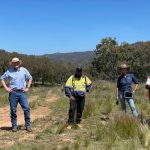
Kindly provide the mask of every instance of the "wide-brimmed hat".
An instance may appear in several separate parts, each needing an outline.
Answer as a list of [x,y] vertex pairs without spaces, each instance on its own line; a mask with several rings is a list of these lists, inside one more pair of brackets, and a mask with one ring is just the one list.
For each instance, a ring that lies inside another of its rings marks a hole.
[[119,67],[119,69],[128,69],[130,68],[126,65],[128,64],[121,64]]
[[15,57],[11,59],[13,60],[10,61],[10,66],[12,63],[19,62],[20,62],[21,65],[22,61],[23,60],[18,59],[20,58]]

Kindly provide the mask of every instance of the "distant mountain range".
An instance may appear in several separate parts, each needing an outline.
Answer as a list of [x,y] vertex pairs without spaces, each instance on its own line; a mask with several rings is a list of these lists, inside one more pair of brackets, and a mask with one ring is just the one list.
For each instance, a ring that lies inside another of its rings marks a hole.
[[61,61],[67,63],[71,63],[77,65],[89,66],[91,63],[93,59],[95,54],[94,53],[93,51],[87,51],[83,52],[78,52],[62,53],[47,54],[43,55],[43,56],[47,57],[52,60],[56,62],[60,62]]

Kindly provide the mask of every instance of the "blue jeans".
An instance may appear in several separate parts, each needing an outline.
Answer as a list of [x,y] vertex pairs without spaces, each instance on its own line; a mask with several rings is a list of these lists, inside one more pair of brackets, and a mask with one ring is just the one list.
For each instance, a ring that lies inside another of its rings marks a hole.
[[134,104],[134,100],[132,99],[125,99],[124,97],[124,93],[123,92],[119,92],[119,97],[121,105],[122,111],[122,112],[126,112],[126,100],[129,106],[133,116],[136,117],[138,116],[138,112],[137,112]]
[[29,126],[30,126],[30,110],[27,99],[26,93],[22,92],[18,92],[12,91],[14,92],[9,93],[9,99],[10,107],[11,115],[11,119],[12,127],[17,127],[17,116],[16,111],[17,113],[17,107],[18,103],[20,104],[24,112],[25,123],[26,127]]

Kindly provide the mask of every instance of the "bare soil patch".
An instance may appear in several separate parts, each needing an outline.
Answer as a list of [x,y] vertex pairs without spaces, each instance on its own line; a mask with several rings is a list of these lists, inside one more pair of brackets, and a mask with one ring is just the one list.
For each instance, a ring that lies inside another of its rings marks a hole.
[[[10,112],[10,108],[9,106],[5,106],[5,107],[0,108],[0,136],[5,135],[10,130],[11,133],[11,127]],[[41,132],[50,124],[46,123],[41,130],[41,126],[36,126],[38,127],[34,128],[33,132],[29,133],[28,133],[24,130],[20,131],[23,133],[21,134],[19,134],[18,141],[31,140],[33,140],[39,132]],[[31,113],[30,118],[31,116],[31,122],[35,121],[34,120],[46,117],[52,110],[48,107],[47,106],[45,107],[41,106],[36,109],[32,110],[31,108]],[[24,118],[24,114],[22,110],[20,105],[18,105],[17,112],[17,124],[23,128],[24,128],[24,122],[25,124]],[[16,142],[15,140],[11,140],[11,142],[9,138],[3,139],[3,137],[1,141],[0,139],[0,147],[3,148],[11,146]],[[58,96],[56,95],[50,90],[47,95],[45,100],[47,103],[51,103],[56,101],[58,98]],[[38,99],[39,96],[31,96],[28,98],[29,102],[32,102]]]

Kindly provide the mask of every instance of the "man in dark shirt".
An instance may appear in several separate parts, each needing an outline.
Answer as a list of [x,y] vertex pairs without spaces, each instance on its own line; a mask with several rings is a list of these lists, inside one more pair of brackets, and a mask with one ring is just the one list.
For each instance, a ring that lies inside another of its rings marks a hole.
[[[122,111],[122,112],[126,112],[126,106],[125,101],[127,101],[132,112],[133,116],[137,117],[138,115],[138,114],[135,107],[133,97],[133,95],[137,89],[139,83],[138,81],[133,74],[129,74],[128,71],[128,66],[125,64],[123,64],[119,67],[120,75],[117,81],[116,95],[117,101],[116,103],[118,104],[118,100],[120,100]],[[133,82],[135,85],[134,90],[132,90],[132,86]]]

